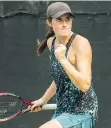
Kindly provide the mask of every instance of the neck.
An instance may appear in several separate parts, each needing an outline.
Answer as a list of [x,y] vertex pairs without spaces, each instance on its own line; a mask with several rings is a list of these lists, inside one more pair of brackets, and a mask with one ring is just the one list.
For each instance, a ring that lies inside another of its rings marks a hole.
[[59,43],[64,44],[65,45],[68,41],[70,38],[73,32],[72,32],[67,36],[63,36],[59,37],[61,36],[56,36],[56,42]]

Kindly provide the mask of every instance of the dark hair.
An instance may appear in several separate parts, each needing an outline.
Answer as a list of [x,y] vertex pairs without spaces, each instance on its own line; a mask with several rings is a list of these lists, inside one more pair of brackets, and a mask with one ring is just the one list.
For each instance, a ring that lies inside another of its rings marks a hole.
[[[49,26],[49,31],[47,33],[45,38],[42,42],[41,44],[39,41],[40,40],[37,40],[38,44],[36,45],[38,45],[37,50],[37,54],[40,55],[42,54],[40,53],[44,53],[43,52],[47,46],[47,40],[51,37],[55,35],[55,34],[52,28],[50,27]],[[52,19],[51,18],[47,20],[51,21],[49,22],[51,22]]]

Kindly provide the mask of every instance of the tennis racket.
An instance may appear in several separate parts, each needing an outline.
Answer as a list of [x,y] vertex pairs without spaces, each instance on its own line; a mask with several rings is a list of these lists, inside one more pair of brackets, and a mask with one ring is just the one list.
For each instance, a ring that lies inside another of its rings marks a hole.
[[[0,93],[0,122],[3,122],[8,121],[23,113],[29,112],[31,110],[29,109],[28,108],[29,105],[31,105],[32,107],[32,103],[31,102],[24,99],[19,96],[16,95],[12,93],[8,93],[7,92],[3,93]],[[46,104],[42,106],[42,110],[47,110],[56,109],[56,104]],[[27,108],[26,106],[27,104]]]

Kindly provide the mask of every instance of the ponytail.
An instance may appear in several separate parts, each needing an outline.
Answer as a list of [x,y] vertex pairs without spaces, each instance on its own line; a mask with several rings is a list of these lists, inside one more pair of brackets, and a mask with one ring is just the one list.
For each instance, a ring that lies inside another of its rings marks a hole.
[[55,34],[52,28],[51,27],[46,35],[45,41],[44,39],[41,45],[38,39],[37,41],[38,43],[37,53],[38,55],[42,55],[40,54],[43,53],[43,52],[47,46],[47,40],[51,37],[55,35]]

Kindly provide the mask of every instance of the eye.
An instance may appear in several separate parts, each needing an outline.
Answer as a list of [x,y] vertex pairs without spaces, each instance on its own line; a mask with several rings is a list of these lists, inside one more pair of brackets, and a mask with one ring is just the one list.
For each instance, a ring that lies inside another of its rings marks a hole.
[[69,21],[71,18],[72,17],[66,17],[66,21]]
[[61,20],[61,18],[57,18],[56,21],[60,22]]

